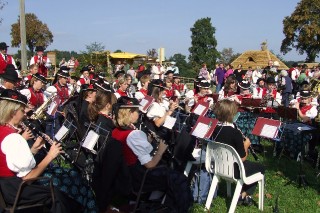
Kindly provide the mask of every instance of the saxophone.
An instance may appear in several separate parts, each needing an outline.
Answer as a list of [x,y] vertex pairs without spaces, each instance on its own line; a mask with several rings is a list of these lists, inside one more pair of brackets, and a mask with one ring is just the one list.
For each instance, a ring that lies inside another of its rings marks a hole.
[[46,101],[39,107],[37,109],[30,117],[30,119],[36,120],[36,119],[40,120],[42,119],[46,119],[46,115],[45,112],[54,99],[55,99],[56,95],[52,95],[51,97],[46,100],[48,101]]

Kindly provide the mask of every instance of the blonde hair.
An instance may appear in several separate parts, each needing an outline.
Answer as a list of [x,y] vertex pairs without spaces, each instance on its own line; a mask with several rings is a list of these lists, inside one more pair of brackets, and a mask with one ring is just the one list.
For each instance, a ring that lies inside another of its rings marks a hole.
[[227,122],[232,123],[233,121],[233,119],[236,114],[238,110],[238,106],[236,105],[235,101],[227,100],[229,99],[225,99],[220,101],[215,105],[214,109],[214,113],[217,119],[221,122]]
[[140,79],[141,85],[143,86],[146,82],[150,81],[150,77],[147,75],[143,75]]
[[0,125],[4,125],[10,121],[14,115],[20,108],[24,108],[25,107],[21,104],[8,100],[1,100],[0,103]]
[[136,108],[120,108],[117,115],[116,116],[115,115],[116,119],[115,125],[118,127],[126,127],[130,125],[131,123],[130,118],[131,112],[132,114],[133,109],[135,110]]

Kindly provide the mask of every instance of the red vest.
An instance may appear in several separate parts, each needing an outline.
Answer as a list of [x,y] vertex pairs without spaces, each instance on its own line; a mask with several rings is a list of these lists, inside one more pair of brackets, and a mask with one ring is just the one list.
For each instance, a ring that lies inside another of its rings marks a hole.
[[172,89],[167,89],[164,91],[167,98],[170,98],[174,96],[174,90]]
[[127,130],[117,128],[112,131],[112,137],[117,140],[122,144],[122,152],[124,156],[125,161],[128,166],[136,164],[138,159],[137,157],[130,148],[127,144],[127,138],[129,134],[133,131],[133,129]]
[[145,96],[147,96],[148,92],[149,91],[143,88],[142,87],[139,91]]
[[229,97],[235,94],[235,92],[231,90],[229,91],[224,91],[224,97]]
[[203,102],[207,102],[208,100],[208,96],[204,95],[206,96],[200,96],[199,94],[195,94],[195,97],[199,98],[198,99],[197,103],[198,101],[198,103]]
[[43,94],[41,90],[37,92],[32,89],[34,88],[29,87],[31,88],[27,88],[30,90],[31,96],[29,100],[30,104],[36,107],[37,108],[41,106],[44,102],[44,99]]
[[184,89],[184,84],[175,84],[175,82],[172,86],[173,91],[174,90],[179,90],[177,91],[182,92]]
[[121,90],[122,89],[118,89],[117,92],[121,97],[124,96],[128,96],[126,92]]
[[7,56],[7,61],[5,61],[5,60],[0,53],[0,74],[3,74],[5,71],[5,67],[6,69],[7,64],[12,64],[12,56],[8,55]]
[[307,105],[300,108],[301,113],[304,115],[306,115],[306,112],[310,110],[312,107],[311,103],[310,105]]
[[46,62],[47,62],[47,58],[46,56],[42,56],[42,60],[44,60],[45,62],[44,64],[43,62],[40,66],[39,62],[40,63],[38,55],[37,55],[35,56],[34,57],[34,62],[39,65],[38,69],[38,73],[44,76],[45,77],[47,77],[47,71],[48,71],[46,66],[45,65]]
[[58,82],[55,84],[54,85],[57,90],[57,94],[61,101],[60,103],[62,103],[69,98],[68,89],[68,87],[67,86],[63,86],[63,88]]
[[79,81],[81,84],[81,85],[86,84],[86,79],[84,78],[80,78]]
[[[17,175],[9,169],[7,165],[6,159],[6,155],[3,153],[1,149],[0,150],[0,177],[12,177]],[[16,133],[17,132],[13,129],[7,126],[0,126],[0,147],[5,137],[12,133]]]

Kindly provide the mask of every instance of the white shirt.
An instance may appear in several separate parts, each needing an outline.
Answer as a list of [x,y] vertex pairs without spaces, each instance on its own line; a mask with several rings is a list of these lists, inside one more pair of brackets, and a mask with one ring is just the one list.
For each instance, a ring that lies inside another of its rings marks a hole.
[[257,81],[257,80],[262,77],[262,75],[258,70],[254,70],[252,74],[252,81],[255,85]]
[[27,175],[36,165],[36,164],[35,160],[26,140],[19,134],[17,133],[11,133],[5,137],[1,144],[1,148],[2,152],[6,155],[6,160],[8,168],[12,171],[16,173],[18,177],[23,177]]
[[164,75],[159,73],[163,72],[163,73],[165,72],[165,68],[162,66],[161,65],[159,70],[158,66],[154,65],[153,64],[151,71],[153,78],[154,79],[162,79],[162,75]]
[[291,73],[291,79],[294,81],[296,81],[298,78],[300,74],[300,71],[298,69],[294,69]]
[[150,107],[148,110],[147,115],[148,118],[151,119],[160,118],[164,116],[166,112],[166,107],[164,103],[162,103],[154,102]]
[[128,135],[127,140],[127,144],[129,147],[138,158],[139,162],[140,160],[141,165],[143,165],[151,161],[152,160],[152,156],[149,154],[151,153],[153,149],[152,145],[148,142],[146,134],[140,130],[134,130]]

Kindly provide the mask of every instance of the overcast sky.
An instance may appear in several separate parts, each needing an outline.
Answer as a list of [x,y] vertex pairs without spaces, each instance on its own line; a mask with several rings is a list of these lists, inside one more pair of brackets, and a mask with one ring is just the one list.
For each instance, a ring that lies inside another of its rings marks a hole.
[[[93,0],[89,1],[81,0],[53,0],[49,1],[33,0],[25,0],[25,7],[26,13],[34,13],[43,22],[47,24],[54,36],[52,44],[46,50],[86,51],[85,46],[95,42],[102,43],[107,50],[114,51],[118,49],[124,51],[145,54],[150,49],[164,47],[167,58],[177,53],[188,55],[191,42],[191,29],[196,20],[207,17],[211,17],[211,23],[216,29],[215,37],[218,43],[217,48],[220,52],[223,48],[232,48],[236,54],[248,50],[259,50],[262,42],[267,40],[269,49],[279,55],[281,43],[284,38],[282,22],[285,16],[289,16],[294,10],[299,0],[222,0],[163,0],[159,1],[147,0],[123,0],[119,1],[101,0]],[[10,33],[12,24],[17,22],[19,13],[19,0],[7,0],[8,3],[0,13],[3,22],[0,26],[0,40],[10,45],[11,41]],[[283,56],[287,60],[305,60],[305,55],[301,56],[295,50]],[[9,53],[15,53],[17,48],[9,48]]]

